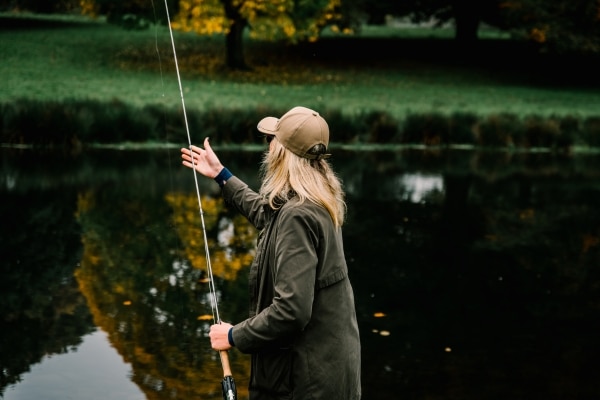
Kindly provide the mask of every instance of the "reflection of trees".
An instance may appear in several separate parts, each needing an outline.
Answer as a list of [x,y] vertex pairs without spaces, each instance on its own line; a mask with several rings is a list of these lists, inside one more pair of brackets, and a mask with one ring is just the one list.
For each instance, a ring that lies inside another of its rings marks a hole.
[[[234,280],[239,270],[251,263],[253,256],[251,250],[254,237],[254,230],[243,217],[237,215],[232,219],[223,215],[223,200],[205,197],[202,201],[202,205],[209,247],[211,251],[211,263],[214,276],[227,280]],[[167,201],[173,209],[173,220],[183,244],[186,253],[186,257],[195,269],[206,270],[206,262],[203,241],[202,226],[200,218],[197,197],[180,194],[171,194],[167,196]]]
[[[127,362],[131,363],[134,373],[132,379],[144,392],[149,399],[165,399],[220,398],[222,370],[216,353],[210,349],[207,331],[210,321],[205,321],[203,316],[211,313],[205,274],[204,249],[196,196],[171,193],[165,198],[150,195],[144,190],[137,190],[134,185],[123,192],[118,192],[109,188],[81,193],[79,200],[79,218],[83,228],[84,256],[76,275],[94,317],[94,322],[108,333],[112,343]],[[226,285],[229,298],[244,297],[242,311],[246,313],[246,288],[232,281],[251,256],[248,249],[253,249],[251,231],[240,221],[235,222],[237,232],[229,240],[213,241],[232,223],[218,201],[204,197],[203,206],[211,250],[211,259],[217,280],[217,290],[222,291]],[[247,396],[248,360],[234,349],[230,356],[240,398]],[[229,313],[240,306],[220,304],[222,318],[238,319],[242,317]],[[242,294],[229,293],[237,287]],[[170,221],[169,229],[162,228]]]
[[[583,190],[575,177],[564,179],[559,175],[537,176],[534,180],[522,173],[494,181],[475,179],[465,191],[464,201],[445,210],[437,245],[447,241],[446,251],[433,257],[431,264],[444,268],[436,273],[445,277],[445,283],[438,287],[428,308],[438,321],[437,332],[444,332],[444,339],[463,354],[455,365],[445,364],[446,372],[454,379],[484,379],[486,375],[502,376],[508,384],[494,390],[498,398],[510,396],[556,398],[557,393],[569,393],[568,397],[588,397],[598,390],[597,369],[593,364],[598,355],[596,340],[590,330],[595,330],[600,322],[598,294],[600,278],[598,269],[600,250],[598,245],[600,214],[595,206],[600,198],[600,192]],[[456,239],[448,240],[452,235],[460,237],[465,251],[460,251],[460,245],[453,246]],[[478,219],[469,218],[477,209]],[[453,259],[459,259],[457,263],[447,263]],[[466,227],[466,234],[458,234]],[[563,360],[558,366],[554,360]]]
[[[346,244],[357,301],[363,338],[364,364],[372,367],[364,370],[365,397],[394,398],[398,392],[425,393],[432,399],[477,398],[496,399],[515,398],[588,398],[598,392],[600,373],[595,363],[599,355],[596,333],[600,325],[600,213],[595,205],[600,204],[600,188],[571,176],[564,178],[553,168],[544,171],[548,176],[532,176],[494,171],[493,179],[475,175],[446,174],[444,178],[445,193],[441,200],[419,204],[391,200],[374,185],[365,193],[382,197],[374,208],[371,199],[350,198]],[[377,171],[363,172],[363,180],[385,187],[394,177],[389,169],[383,180]],[[379,359],[392,345],[399,349],[394,358]],[[380,389],[394,386],[395,390],[388,395]],[[386,315],[377,319],[376,312]]]
[[[599,287],[600,243],[600,187],[597,183],[600,156],[573,157],[462,152],[334,152],[333,163],[348,188],[348,223],[344,226],[346,252],[358,310],[363,349],[364,398],[395,399],[402,397],[437,399],[590,398],[599,392],[596,337],[600,321]],[[2,257],[0,359],[3,368],[2,387],[15,380],[46,352],[64,351],[93,327],[69,278],[81,244],[71,212],[75,207],[72,193],[51,189],[37,191],[32,188],[65,186],[72,181],[87,186],[91,180],[98,190],[80,193],[78,217],[83,229],[84,257],[76,276],[97,324],[107,331],[114,346],[133,367],[133,379],[150,398],[220,398],[220,366],[204,335],[208,323],[197,318],[211,312],[202,281],[205,269],[196,196],[172,191],[165,198],[163,194],[172,177],[176,187],[189,187],[189,170],[170,172],[159,154],[101,152],[102,159],[91,153],[76,163],[78,174],[71,174],[72,162],[27,156],[10,171],[32,191],[28,194],[2,193]],[[213,265],[217,273],[221,318],[237,322],[247,314],[247,284],[243,265],[254,247],[253,232],[217,201],[203,196]],[[417,204],[404,200],[401,175],[420,172],[444,174],[444,192]],[[255,176],[259,156],[254,153],[220,152],[236,174],[247,180]],[[248,364],[244,356],[232,350],[233,371],[242,397],[247,384]],[[216,193],[218,186],[209,180],[201,180],[201,193]]]
[[78,226],[73,219],[74,195],[72,191],[59,189],[54,191],[30,191],[26,193],[2,192],[2,202],[0,216],[3,226],[0,232],[0,274],[2,278],[0,282],[0,398],[7,385],[20,381],[20,375],[29,370],[30,366],[41,361],[44,355],[64,353],[81,343],[81,337],[93,330],[89,312],[73,278],[73,271],[79,260],[81,249]]

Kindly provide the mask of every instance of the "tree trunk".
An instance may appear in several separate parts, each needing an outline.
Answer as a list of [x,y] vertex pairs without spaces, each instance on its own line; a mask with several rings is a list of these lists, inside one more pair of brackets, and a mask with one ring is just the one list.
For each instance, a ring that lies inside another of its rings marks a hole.
[[238,19],[233,21],[230,30],[226,36],[226,63],[229,68],[240,70],[248,70],[250,69],[245,62],[243,42],[243,36],[244,30],[247,24],[244,19]]
[[455,38],[460,44],[469,45],[475,43],[478,38],[478,30],[481,18],[481,16],[477,7],[461,1],[457,1],[454,6],[455,24]]
[[247,25],[247,20],[243,18],[239,11],[240,6],[233,0],[220,0],[224,7],[226,17],[231,21],[232,21],[230,29],[226,36],[226,64],[228,68],[240,70],[249,70],[244,58],[243,36],[244,30]]

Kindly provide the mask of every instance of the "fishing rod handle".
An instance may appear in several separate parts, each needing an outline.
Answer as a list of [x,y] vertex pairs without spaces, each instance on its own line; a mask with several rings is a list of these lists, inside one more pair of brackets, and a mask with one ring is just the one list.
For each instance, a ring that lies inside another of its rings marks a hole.
[[223,369],[224,377],[231,376],[232,376],[232,373],[229,360],[228,353],[225,349],[220,351],[220,356],[222,364]]

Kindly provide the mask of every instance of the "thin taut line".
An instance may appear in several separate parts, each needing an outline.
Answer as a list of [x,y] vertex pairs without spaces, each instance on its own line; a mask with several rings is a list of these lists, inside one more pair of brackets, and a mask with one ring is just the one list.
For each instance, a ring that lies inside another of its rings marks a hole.
[[[215,286],[211,263],[203,210],[196,169],[193,154],[191,158],[195,185],[202,227],[206,259],[207,269],[209,277],[209,288],[212,299],[211,300],[211,306],[213,315],[213,319],[217,324],[221,323],[219,313]],[[188,122],[184,97],[178,62],[173,34],[171,26],[171,22],[168,9],[167,0],[165,0],[165,5],[167,20],[171,41],[174,60],[179,87],[185,125],[190,151],[191,153],[192,145]]]

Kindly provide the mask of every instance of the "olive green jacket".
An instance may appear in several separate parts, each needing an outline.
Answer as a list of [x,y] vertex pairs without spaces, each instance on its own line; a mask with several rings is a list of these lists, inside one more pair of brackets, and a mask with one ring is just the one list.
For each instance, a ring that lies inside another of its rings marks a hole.
[[296,199],[290,200],[275,213],[259,195],[234,176],[223,186],[223,194],[227,203],[234,207],[261,231],[257,246],[257,252],[249,274],[250,302],[250,317],[233,327],[232,336],[236,347],[241,351],[252,355],[252,368],[250,382],[250,399],[293,399],[356,400],[361,398],[360,376],[361,372],[360,343],[353,292],[344,255],[341,229],[335,227],[327,211],[322,207],[310,202],[299,203]]

